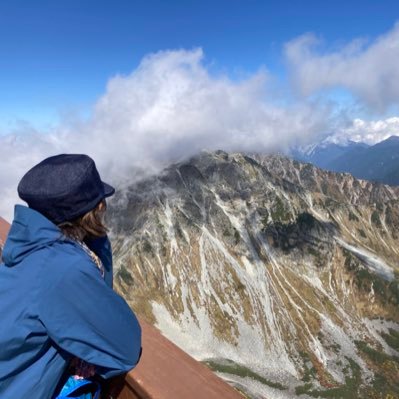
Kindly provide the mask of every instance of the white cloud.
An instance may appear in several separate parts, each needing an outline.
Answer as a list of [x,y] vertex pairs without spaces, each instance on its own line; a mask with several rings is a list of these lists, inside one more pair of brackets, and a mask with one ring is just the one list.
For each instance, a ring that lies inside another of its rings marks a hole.
[[345,142],[349,140],[357,142],[362,142],[373,145],[393,135],[399,136],[399,117],[393,117],[383,120],[367,121],[360,119],[356,119],[348,126],[339,130],[333,137],[336,142]]
[[286,44],[285,53],[292,76],[293,81],[299,91],[304,95],[310,95],[321,90],[337,87],[342,87],[347,89],[374,110],[380,111],[388,109],[391,105],[399,105],[399,22],[392,30],[371,42],[357,39],[334,51],[327,51],[323,49],[322,42],[312,34],[306,34]]
[[20,131],[0,138],[2,165],[0,172],[0,215],[11,220],[13,203],[18,201],[16,191],[17,183],[27,170],[45,157],[59,153],[87,153],[94,158],[105,180],[117,185],[134,179],[138,169],[149,172],[158,170],[166,164],[194,154],[203,149],[235,151],[263,151],[284,150],[295,145],[303,145],[316,141],[327,132],[334,132],[336,140],[344,141],[349,139],[373,144],[393,134],[399,134],[399,117],[370,121],[359,119],[352,121],[331,102],[312,100],[310,94],[336,86],[345,87],[375,109],[384,109],[399,103],[399,24],[393,30],[369,44],[356,40],[336,51],[323,53],[317,52],[318,41],[311,35],[305,35],[287,44],[285,51],[294,82],[305,96],[294,101],[288,97],[286,87],[278,91],[272,77],[264,70],[242,81],[231,80],[227,76],[211,74],[204,63],[202,50],[163,51],[145,57],[137,69],[127,76],[116,76],[109,80],[106,91],[93,108],[92,114],[88,120],[68,120],[44,134],[28,126],[20,126]]
[[263,151],[282,149],[289,145],[311,141],[319,133],[325,131],[329,123],[330,109],[317,103],[305,101],[287,106],[276,106],[268,89],[268,75],[264,71],[238,83],[224,76],[212,76],[204,65],[202,51],[198,49],[191,51],[165,51],[150,55],[143,60],[139,67],[128,76],[118,76],[110,79],[106,92],[95,106],[90,120],[78,123],[65,123],[47,134],[40,134],[34,131],[26,134],[15,134],[0,138],[3,168],[0,172],[1,195],[0,202],[0,214],[11,220],[12,205],[16,200],[16,186],[23,174],[32,166],[45,157],[63,152],[74,153],[87,153],[95,159],[104,178],[115,184],[122,179],[132,179],[132,168],[157,169],[166,163],[194,154],[203,149]]

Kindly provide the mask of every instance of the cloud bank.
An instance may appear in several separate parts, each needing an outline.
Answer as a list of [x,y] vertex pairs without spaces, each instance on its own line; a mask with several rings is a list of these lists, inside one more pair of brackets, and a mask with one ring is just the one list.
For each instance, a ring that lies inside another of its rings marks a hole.
[[302,95],[310,95],[320,90],[341,87],[349,91],[372,110],[382,111],[393,105],[398,105],[399,101],[399,23],[397,23],[392,30],[372,41],[357,39],[333,51],[326,51],[321,40],[312,34],[306,34],[286,44],[285,49],[285,54],[294,84]]
[[[202,49],[166,51],[148,55],[130,75],[113,77],[108,83],[106,91],[93,107],[91,115],[87,120],[64,121],[57,127],[44,133],[25,127],[19,132],[0,137],[2,164],[0,171],[0,215],[11,220],[14,202],[18,202],[16,187],[23,174],[34,165],[46,157],[61,153],[86,153],[94,158],[104,179],[115,185],[134,180],[139,170],[149,173],[157,171],[165,165],[196,153],[203,149],[213,150],[269,152],[307,144],[323,139],[329,134],[335,134],[337,140],[352,140],[373,143],[393,134],[399,134],[398,118],[386,118],[385,110],[399,105],[399,26],[397,24],[391,31],[371,42],[356,40],[329,51],[312,35],[304,35],[286,44],[283,51],[287,62],[288,80],[294,83],[292,87],[279,87],[275,78],[265,70],[239,81],[211,73],[205,63]],[[339,103],[322,93],[338,86],[352,94],[364,108],[381,118],[373,121],[339,110]]]
[[0,172],[0,180],[3,194],[0,199],[0,214],[11,218],[11,198],[16,201],[16,185],[26,171],[45,157],[59,153],[87,153],[95,159],[102,175],[112,183],[133,178],[133,169],[155,170],[170,162],[192,155],[203,149],[235,151],[262,151],[281,150],[293,143],[307,143],[327,128],[330,115],[329,107],[319,103],[304,101],[284,106],[276,106],[268,89],[268,76],[266,72],[260,72],[246,80],[234,81],[225,76],[212,76],[204,65],[202,49],[190,51],[165,51],[147,56],[130,76],[116,76],[109,81],[106,92],[95,105],[91,118],[84,122],[67,123],[44,135],[34,131],[24,135],[15,134],[0,138],[3,168]]
[[334,142],[341,143],[349,141],[361,142],[373,145],[384,140],[393,135],[399,136],[399,117],[392,117],[384,120],[375,120],[367,121],[360,119],[354,119],[352,123],[347,127],[343,128],[334,135]]

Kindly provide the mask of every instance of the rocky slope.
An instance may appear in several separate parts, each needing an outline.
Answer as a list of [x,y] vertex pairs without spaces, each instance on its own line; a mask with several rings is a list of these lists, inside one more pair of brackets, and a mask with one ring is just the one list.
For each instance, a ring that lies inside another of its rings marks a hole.
[[195,357],[204,361],[224,378],[254,398],[328,397],[332,398],[399,397],[399,189],[358,180],[347,174],[331,173],[278,156],[230,154],[219,151],[215,153],[203,153],[186,162],[170,166],[158,175],[135,184],[118,193],[108,209],[116,262],[116,286],[135,311],[157,326],[169,338]]

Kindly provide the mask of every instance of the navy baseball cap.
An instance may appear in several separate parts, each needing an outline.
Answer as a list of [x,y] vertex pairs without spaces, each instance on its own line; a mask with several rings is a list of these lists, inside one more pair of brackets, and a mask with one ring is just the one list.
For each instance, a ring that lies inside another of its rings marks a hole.
[[115,190],[112,186],[102,181],[98,172],[94,161],[89,156],[82,154],[62,154],[47,158],[28,171],[21,180],[18,186],[18,193],[21,199],[28,203],[29,207],[38,211],[56,224],[75,219],[95,208],[97,204],[105,198],[114,194]]

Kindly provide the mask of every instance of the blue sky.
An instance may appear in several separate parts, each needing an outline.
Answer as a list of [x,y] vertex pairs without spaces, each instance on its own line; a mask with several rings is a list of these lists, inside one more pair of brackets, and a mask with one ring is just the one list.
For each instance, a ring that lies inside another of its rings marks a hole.
[[263,66],[284,80],[285,72],[282,50],[285,43],[307,32],[312,32],[325,40],[326,47],[331,49],[359,37],[372,39],[390,30],[399,16],[399,3],[395,1],[256,1],[252,0],[206,1],[141,1],[63,0],[53,1],[3,0],[0,5],[0,130],[3,134],[15,127],[17,120],[24,120],[39,128],[56,122],[59,114],[71,112],[85,114],[104,91],[108,80],[117,74],[127,74],[134,70],[145,55],[162,50],[203,48],[209,71],[225,73],[234,78],[251,74]]
[[18,202],[16,187],[24,172],[46,157],[61,153],[86,153],[94,158],[104,179],[116,185],[132,181],[138,169],[153,172],[202,150],[285,152],[294,147],[311,145],[327,138],[343,143],[352,140],[373,144],[399,132],[399,2],[395,1],[324,1],[288,0],[270,1],[245,0],[208,1],[46,0],[1,0],[0,5],[0,146],[4,168],[0,168],[0,214],[11,221],[13,204]]

